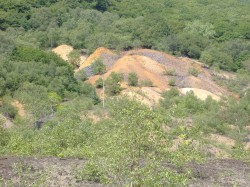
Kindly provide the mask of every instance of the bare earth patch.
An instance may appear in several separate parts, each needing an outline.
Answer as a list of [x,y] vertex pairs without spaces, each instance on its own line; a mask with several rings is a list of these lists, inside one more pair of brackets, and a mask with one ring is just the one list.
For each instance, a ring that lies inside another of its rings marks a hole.
[[12,105],[12,106],[16,107],[18,111],[18,115],[21,117],[25,117],[26,116],[26,112],[24,108],[23,104],[16,100],[11,103]]
[[221,158],[226,159],[231,158],[231,155],[224,150],[212,145],[207,145],[206,148],[206,152],[216,158]]
[[[46,187],[67,187],[71,186],[78,187],[102,187],[106,185],[85,181],[78,181],[75,176],[76,171],[83,168],[87,160],[71,159],[61,159],[52,157],[46,158],[20,157],[21,158],[13,157],[2,157],[0,160],[0,186],[6,187],[11,186],[21,186],[21,187],[34,185]],[[190,163],[183,167],[182,170],[191,170],[193,174],[188,186],[193,187],[198,187],[202,186],[207,187],[214,186],[227,187],[232,186],[245,187],[250,186],[250,165],[241,161],[226,159],[220,160],[210,160],[209,162],[201,164]],[[169,163],[163,163],[164,167],[175,170],[175,167]]]
[[102,57],[102,55],[107,54],[112,54],[114,53],[110,50],[106,48],[102,47],[101,47],[97,49],[95,49],[97,50],[93,53],[82,63],[77,71],[78,71],[86,67],[91,65],[95,60]]
[[3,128],[7,128],[6,129],[10,128],[14,125],[12,121],[5,117],[4,115],[0,114],[0,125],[2,122]]
[[211,134],[210,137],[211,140],[216,142],[220,144],[223,144],[229,147],[231,147],[235,145],[235,140],[232,139],[228,137],[222,135],[216,134]]
[[73,47],[68,45],[61,45],[57,47],[52,50],[53,52],[60,56],[63,60],[68,61],[68,55],[71,54],[69,53],[73,51]]
[[157,88],[151,87],[144,87],[140,88],[134,87],[136,88],[129,87],[121,92],[121,95],[126,96],[127,96],[132,99],[134,99],[143,103],[151,107],[156,106],[154,105],[158,104],[159,100],[162,98],[160,92]]

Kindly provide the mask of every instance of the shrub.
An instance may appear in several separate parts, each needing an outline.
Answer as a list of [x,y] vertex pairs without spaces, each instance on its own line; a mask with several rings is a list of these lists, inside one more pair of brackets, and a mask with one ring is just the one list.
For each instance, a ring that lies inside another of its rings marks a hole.
[[176,70],[174,69],[165,69],[164,73],[162,74],[169,76],[176,76],[177,74],[176,75]]
[[136,73],[129,73],[128,78],[128,84],[131,86],[137,86],[138,84],[138,77]]
[[98,183],[104,183],[106,178],[105,176],[105,172],[101,170],[100,165],[99,167],[97,163],[90,161],[88,161],[82,170],[78,171],[76,174],[76,178],[79,180],[85,180]]
[[120,83],[123,79],[123,75],[118,73],[112,72],[105,82],[106,88],[105,90],[110,96],[119,94],[122,89],[120,85]]
[[103,80],[104,79],[100,78],[99,79],[95,81],[95,87],[98,88],[102,88],[103,86]]
[[77,79],[79,81],[86,81],[87,80],[87,76],[85,70],[83,69],[74,74],[75,79]]
[[91,66],[94,74],[97,75],[99,74],[100,75],[106,72],[106,68],[101,59],[99,59],[101,58],[97,59],[93,62]]
[[1,122],[1,118],[0,120],[0,138],[1,136],[0,141],[0,147],[5,146],[6,146],[9,140],[10,136],[10,135],[7,130],[3,129]]
[[195,68],[193,67],[188,69],[190,70],[188,71],[189,75],[192,75],[196,77],[199,75],[199,71]]
[[170,87],[171,86],[175,86],[176,84],[174,83],[176,83],[175,79],[170,79],[168,83]]
[[3,113],[4,115],[5,116],[14,119],[17,114],[17,109],[9,103],[7,101],[5,104],[4,102],[2,106],[0,106],[0,113]]
[[70,53],[68,57],[69,57],[69,63],[73,65],[73,67],[78,68],[80,65],[80,50],[74,50],[71,52]]
[[146,87],[153,87],[153,85],[152,81],[148,80],[145,80],[141,81],[141,86]]

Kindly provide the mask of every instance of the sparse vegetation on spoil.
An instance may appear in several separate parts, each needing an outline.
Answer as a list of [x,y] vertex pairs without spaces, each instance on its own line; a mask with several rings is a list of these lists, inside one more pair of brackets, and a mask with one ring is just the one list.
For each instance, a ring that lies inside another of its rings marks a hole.
[[0,186],[80,186],[129,186],[133,187],[152,186],[250,186],[250,117],[250,29],[249,18],[250,2],[246,0],[231,0],[211,1],[197,0],[190,1],[176,0],[139,0],[88,0],[84,1],[52,0],[1,0],[0,11]]
[[137,86],[138,84],[138,77],[136,73],[129,73],[128,76],[128,84],[131,86]]

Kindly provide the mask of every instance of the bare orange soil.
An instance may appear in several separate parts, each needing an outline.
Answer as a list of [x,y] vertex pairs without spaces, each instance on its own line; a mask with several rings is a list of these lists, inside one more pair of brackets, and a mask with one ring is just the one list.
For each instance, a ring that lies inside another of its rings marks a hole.
[[[162,75],[162,74],[164,70],[164,66],[156,62],[149,58],[141,56],[136,55],[132,56],[125,56],[119,59],[107,72],[104,76],[105,80],[111,73],[112,72],[116,72],[123,73],[126,80],[128,76],[128,74],[133,72],[137,74],[140,81],[144,80],[148,80],[152,81],[153,85],[163,90],[167,88],[167,83],[165,79]],[[90,77],[89,82],[93,84],[100,76],[92,76],[94,77]]]
[[99,48],[84,61],[81,65],[78,70],[80,70],[86,67],[91,65],[96,59],[100,58],[102,54],[107,53],[105,54],[110,54],[114,53],[110,50],[106,48],[102,47]]
[[[207,96],[211,96],[214,100],[219,100],[221,95],[226,96],[230,94],[226,89],[216,84],[213,80],[214,72],[208,68],[198,61],[192,59],[180,57],[175,57],[171,55],[158,51],[147,49],[139,49],[135,50],[132,50],[121,53],[116,60],[111,63],[107,70],[107,73],[103,75],[105,80],[112,72],[116,72],[124,74],[125,81],[127,81],[128,74],[132,72],[136,73],[139,79],[139,82],[145,80],[150,80],[155,88],[158,88],[161,92],[171,87],[168,84],[169,80],[174,79],[176,83],[176,87],[184,94],[188,91],[192,90],[196,96],[202,99],[206,99]],[[81,69],[86,67],[92,63],[96,59],[101,57],[103,53],[112,54],[112,51],[105,48],[98,48],[86,61],[80,68]],[[196,77],[189,74],[190,68],[195,68],[200,74]],[[88,82],[94,85],[95,81],[101,76],[96,75],[89,78]],[[169,70],[175,71],[176,75],[172,76],[163,73]],[[128,90],[129,93],[134,91]],[[128,87],[126,85],[126,90]]]

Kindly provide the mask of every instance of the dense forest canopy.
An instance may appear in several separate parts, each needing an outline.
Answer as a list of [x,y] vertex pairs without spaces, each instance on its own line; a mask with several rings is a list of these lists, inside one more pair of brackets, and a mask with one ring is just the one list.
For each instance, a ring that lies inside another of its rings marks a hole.
[[245,62],[249,57],[250,46],[249,42],[250,34],[250,17],[249,13],[250,5],[249,1],[228,0],[218,1],[194,0],[190,1],[176,0],[161,0],[155,1],[143,0],[139,1],[131,0],[80,0],[76,1],[62,0],[52,0],[48,1],[38,0],[32,0],[12,1],[2,0],[0,7],[0,29],[4,31],[19,44],[31,45],[33,47],[47,48],[56,46],[63,43],[71,44],[76,48],[87,48],[91,52],[100,46],[121,50],[133,48],[151,48],[168,52],[177,55],[181,55],[199,59],[211,66],[218,67],[225,70],[234,71],[244,67]]

